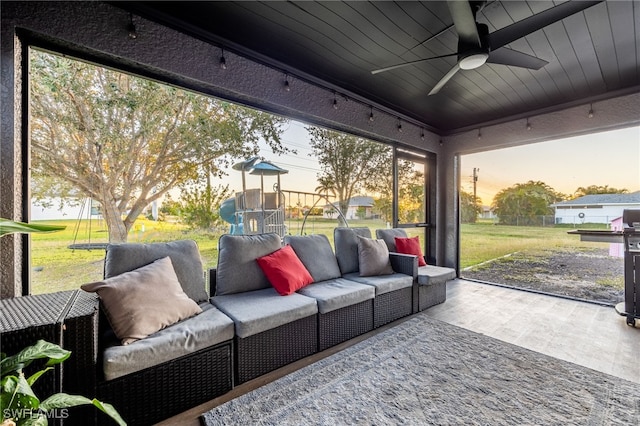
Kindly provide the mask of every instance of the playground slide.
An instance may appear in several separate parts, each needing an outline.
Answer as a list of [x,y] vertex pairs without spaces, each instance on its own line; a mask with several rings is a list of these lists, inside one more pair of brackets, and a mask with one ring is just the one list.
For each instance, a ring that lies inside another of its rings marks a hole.
[[231,224],[235,224],[236,220],[235,219],[236,206],[235,203],[235,196],[234,198],[230,198],[226,200],[220,205],[219,212],[221,218],[225,221]]
[[[235,197],[225,200],[220,206],[219,213],[221,218],[225,221],[231,224],[229,233],[233,235],[243,235],[243,224],[241,223],[236,224],[236,208]],[[239,217],[240,223],[242,220],[242,216]]]

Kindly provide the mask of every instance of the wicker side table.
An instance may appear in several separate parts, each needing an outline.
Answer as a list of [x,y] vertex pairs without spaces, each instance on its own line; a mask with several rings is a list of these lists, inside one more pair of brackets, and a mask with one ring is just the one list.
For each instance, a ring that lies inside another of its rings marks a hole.
[[[63,320],[69,308],[69,304],[77,290],[67,291],[47,294],[26,296],[0,300],[0,341],[3,352],[9,355],[13,355],[25,347],[33,344],[40,339],[63,346]],[[55,365],[53,374],[50,372],[44,375],[37,381],[34,387],[37,395],[42,396],[48,396],[54,393],[62,391],[62,365]]]

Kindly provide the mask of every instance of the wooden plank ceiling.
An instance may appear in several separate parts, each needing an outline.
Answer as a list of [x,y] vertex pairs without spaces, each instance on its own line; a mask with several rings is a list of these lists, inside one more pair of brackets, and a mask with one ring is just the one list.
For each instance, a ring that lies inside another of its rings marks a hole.
[[[294,74],[308,75],[424,124],[442,134],[450,134],[467,128],[550,110],[572,103],[588,103],[594,100],[637,91],[640,86],[640,1],[608,1],[596,5],[510,43],[508,47],[549,61],[540,71],[488,63],[476,69],[459,71],[436,95],[428,96],[429,91],[456,63],[456,56],[427,61],[374,75],[370,71],[407,61],[412,61],[456,52],[458,39],[446,1],[386,1],[286,1],[140,2],[130,7],[141,15],[208,39],[244,55],[260,59]],[[561,3],[557,1],[489,1],[477,15],[476,20],[487,25],[490,33]]]

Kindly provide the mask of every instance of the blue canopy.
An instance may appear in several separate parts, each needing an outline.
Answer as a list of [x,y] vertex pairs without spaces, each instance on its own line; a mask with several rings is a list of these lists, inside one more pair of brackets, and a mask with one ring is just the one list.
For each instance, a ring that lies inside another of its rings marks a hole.
[[250,174],[255,175],[266,175],[268,176],[284,174],[288,173],[288,170],[283,169],[270,162],[266,161],[262,161],[253,165]]

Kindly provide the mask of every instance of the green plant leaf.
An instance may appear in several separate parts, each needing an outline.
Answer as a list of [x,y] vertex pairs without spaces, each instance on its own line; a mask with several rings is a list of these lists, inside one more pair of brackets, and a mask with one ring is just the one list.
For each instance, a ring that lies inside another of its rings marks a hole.
[[40,370],[35,373],[27,379],[27,382],[32,386],[39,378],[42,375],[48,371],[54,369],[51,367],[47,367],[47,368]]
[[54,409],[71,407],[81,405],[93,405],[111,417],[121,426],[126,426],[126,424],[119,414],[111,404],[104,403],[96,399],[91,399],[78,395],[71,395],[64,393],[56,393],[40,403],[40,409],[47,411]]
[[14,233],[30,233],[53,232],[58,231],[66,229],[66,226],[65,226],[34,224],[12,221],[4,218],[0,218],[0,236],[7,234]]
[[21,400],[23,404],[27,404],[28,406],[34,408],[38,408],[39,404],[39,400],[33,391],[30,385],[23,374],[19,374],[18,379],[17,385],[16,394]]
[[23,373],[18,376],[8,376],[2,379],[2,390],[0,400],[2,407],[2,419],[11,418],[18,420],[31,417],[38,409],[40,402],[25,379]]
[[19,423],[19,426],[48,426],[48,420],[45,414],[43,413],[34,413],[34,414],[30,416],[24,420]]
[[78,395],[71,395],[64,393],[57,393],[52,395],[40,403],[40,408],[43,410],[48,411],[52,409],[61,408],[65,408],[72,407],[80,405],[87,405],[92,404],[92,400],[86,397]]
[[25,348],[15,355],[4,358],[0,363],[0,371],[2,376],[10,373],[19,371],[30,364],[33,360],[45,358],[49,358],[47,366],[58,364],[69,358],[71,352],[63,349],[58,345],[47,342],[43,340],[39,340],[33,345]]
[[92,404],[115,420],[120,426],[126,426],[127,424],[116,410],[111,404],[102,402],[94,398],[92,401]]

